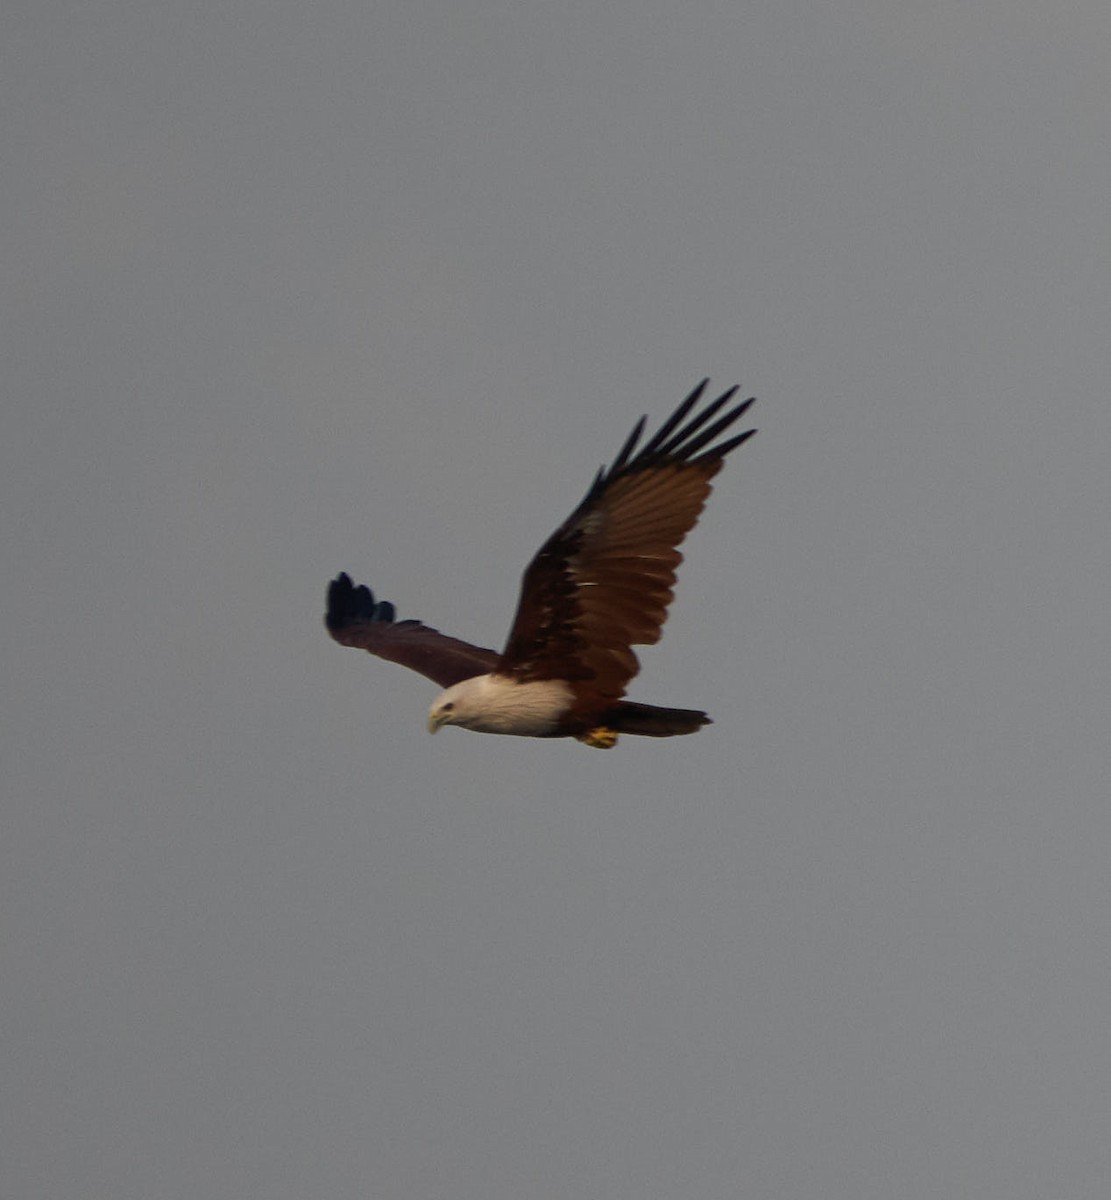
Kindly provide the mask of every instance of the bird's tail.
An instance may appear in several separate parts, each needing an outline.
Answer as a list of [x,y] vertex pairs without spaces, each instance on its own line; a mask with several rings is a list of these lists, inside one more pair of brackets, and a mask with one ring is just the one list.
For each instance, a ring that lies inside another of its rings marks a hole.
[[623,700],[607,713],[602,723],[617,732],[652,737],[668,737],[693,733],[712,721],[704,711],[660,707]]

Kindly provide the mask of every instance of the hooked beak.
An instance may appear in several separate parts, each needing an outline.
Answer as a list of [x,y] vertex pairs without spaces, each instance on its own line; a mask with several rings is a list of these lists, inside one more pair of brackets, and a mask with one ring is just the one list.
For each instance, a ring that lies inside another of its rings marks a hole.
[[445,718],[443,714],[436,714],[434,713],[429,715],[427,722],[427,729],[430,734],[435,734],[445,722]]

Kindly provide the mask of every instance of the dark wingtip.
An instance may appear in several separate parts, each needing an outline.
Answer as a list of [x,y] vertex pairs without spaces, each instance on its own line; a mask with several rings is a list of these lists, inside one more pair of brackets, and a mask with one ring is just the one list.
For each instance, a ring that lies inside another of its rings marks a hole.
[[[646,460],[661,449],[665,442],[700,400],[711,380],[707,376],[690,393],[640,451],[638,458]],[[716,402],[713,408],[718,407],[724,402],[724,398]],[[705,420],[704,416],[698,423]]]
[[395,609],[393,604],[387,601],[376,602],[372,591],[365,585],[354,585],[350,576],[343,571],[328,585],[325,624],[331,630],[343,629],[356,621],[378,621],[391,624],[395,619]]
[[722,459],[731,452],[757,433],[757,429],[753,428],[745,431],[714,447],[690,461],[697,463],[711,462]]
[[722,459],[751,435],[752,431],[746,431],[714,447],[713,442],[730,428],[754,403],[754,398],[730,405],[739,389],[736,385],[692,415],[710,381],[704,378],[649,440],[634,454],[635,445],[643,428],[643,418],[608,471],[596,482],[595,486],[623,471],[638,471],[669,461],[703,464]]

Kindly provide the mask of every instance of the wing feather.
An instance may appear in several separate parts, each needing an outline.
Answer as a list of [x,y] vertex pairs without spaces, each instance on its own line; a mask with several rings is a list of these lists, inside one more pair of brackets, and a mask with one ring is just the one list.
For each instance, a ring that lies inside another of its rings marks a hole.
[[[709,378],[704,378],[680,404],[642,449],[641,455],[650,455],[657,451],[702,397],[709,383]],[[616,474],[619,469],[624,466],[628,458],[627,453],[617,459],[611,467],[610,474]],[[634,431],[638,438],[647,421],[643,416]],[[634,447],[629,446],[629,451]]]
[[395,621],[394,606],[386,601],[376,602],[373,593],[364,585],[354,586],[348,574],[342,573],[329,585],[325,623],[330,634],[340,644],[363,649],[376,656],[407,667],[446,687],[471,677],[490,672],[499,660],[496,653],[448,636],[415,620]]
[[755,433],[753,429],[712,445],[751,405],[752,399],[727,408],[738,390],[734,387],[691,416],[708,384],[703,380],[638,452],[636,448],[646,424],[642,417],[608,469],[602,468],[581,504],[542,547],[525,571],[516,618],[496,670],[522,680],[567,679],[590,702],[618,700],[640,667],[631,646],[657,643],[674,593],[676,571],[683,558],[677,548],[698,519],[726,455]]

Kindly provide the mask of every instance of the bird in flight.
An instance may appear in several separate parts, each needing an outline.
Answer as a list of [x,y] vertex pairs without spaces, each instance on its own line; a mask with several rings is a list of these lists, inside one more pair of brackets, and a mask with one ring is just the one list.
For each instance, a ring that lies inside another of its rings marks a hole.
[[704,379],[642,447],[637,448],[647,420],[642,416],[609,468],[602,467],[581,503],[543,545],[524,572],[517,613],[501,654],[448,636],[415,620],[397,620],[394,607],[342,572],[328,587],[325,625],[339,643],[406,666],[446,688],[433,703],[427,720],[430,733],[450,724],[481,732],[534,737],[572,737],[592,747],[611,748],[622,733],[662,738],[695,732],[711,720],[704,712],[643,704],[623,699],[628,685],[640,668],[631,646],[655,644],[660,638],[682,557],[677,548],[695,524],[727,455],[755,433],[752,429],[718,440],[751,406],[753,399],[732,405],[736,386],[696,412],[709,381]]

